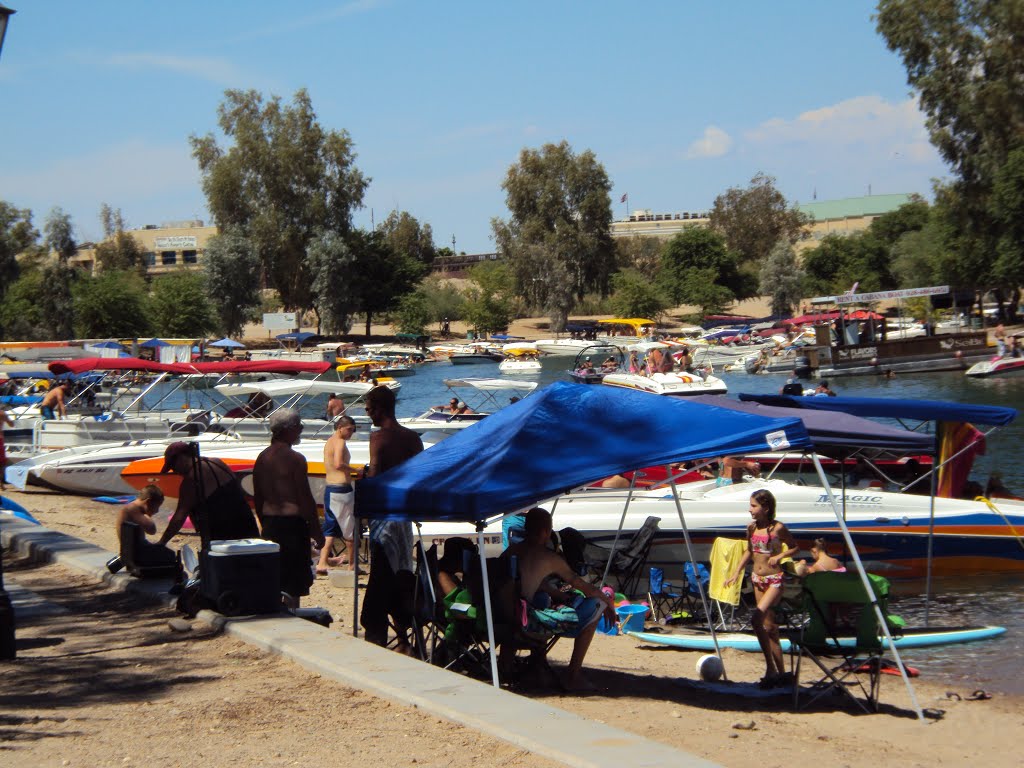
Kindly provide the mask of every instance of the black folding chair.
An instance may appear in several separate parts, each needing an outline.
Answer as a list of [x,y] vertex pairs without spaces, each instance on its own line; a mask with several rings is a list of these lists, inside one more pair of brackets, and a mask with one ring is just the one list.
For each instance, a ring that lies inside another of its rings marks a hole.
[[612,552],[609,548],[595,544],[588,544],[586,551],[587,564],[590,572],[599,578],[603,578],[606,568],[609,576],[615,578],[618,591],[630,598],[636,596],[643,568],[648,558],[652,544],[660,523],[660,518],[649,516],[623,549]]

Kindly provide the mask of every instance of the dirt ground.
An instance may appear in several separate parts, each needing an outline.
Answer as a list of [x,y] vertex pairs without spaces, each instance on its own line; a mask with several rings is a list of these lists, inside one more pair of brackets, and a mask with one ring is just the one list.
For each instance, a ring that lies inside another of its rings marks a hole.
[[[495,740],[333,683],[196,625],[191,633],[177,634],[167,629],[170,612],[140,606],[57,568],[14,563],[8,578],[76,611],[18,630],[24,649],[18,664],[6,665],[0,689],[0,747],[5,765],[195,764],[293,765],[322,759],[332,764],[461,765],[544,765],[548,763]],[[696,680],[696,653],[646,647],[628,637],[597,636],[585,665],[598,693],[571,697],[551,688],[528,693],[569,711],[659,740],[732,768],[764,768],[767,747],[780,762],[820,761],[851,767],[955,765],[969,759],[991,767],[1019,766],[1018,735],[1024,722],[1022,700],[997,693],[988,701],[967,700],[976,685],[929,681],[926,666],[913,686],[921,707],[942,710],[942,719],[917,722],[901,678],[883,676],[881,714],[866,716],[842,704],[825,703],[795,714],[788,696],[761,698],[749,683],[764,674],[761,655],[726,651],[724,657],[734,691],[716,693]],[[114,507],[79,498],[32,490],[11,495],[48,527],[115,550]],[[352,590],[318,577],[305,604],[328,606],[340,631],[352,631]],[[563,640],[551,652],[556,670],[567,661],[572,644]],[[403,740],[396,749],[392,720]],[[175,546],[192,538],[179,535]]]

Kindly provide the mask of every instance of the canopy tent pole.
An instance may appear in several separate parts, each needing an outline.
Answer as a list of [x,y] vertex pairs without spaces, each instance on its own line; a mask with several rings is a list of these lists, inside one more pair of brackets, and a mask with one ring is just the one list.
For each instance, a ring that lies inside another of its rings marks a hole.
[[490,592],[488,572],[486,562],[484,528],[484,524],[479,522],[476,525],[480,562],[481,566],[486,618],[488,633],[489,652],[491,664],[492,681],[495,688],[500,688],[494,633],[493,615]]
[[894,656],[918,719],[924,723],[925,718],[922,710],[918,702],[904,664],[891,634],[885,617],[882,612],[876,596],[858,552],[854,544],[848,527],[836,503],[834,495],[818,456],[816,452],[812,452],[812,458],[820,480],[835,514],[846,544],[856,565],[858,574],[874,609],[879,626],[888,642],[888,649]]
[[[929,519],[929,532],[927,546],[926,571],[925,610],[924,622],[926,627],[930,626],[930,602],[932,590],[933,548],[935,529],[935,503],[937,491],[937,483],[938,471],[931,471],[931,485]],[[938,445],[934,455],[939,456]]]
[[[692,544],[679,496],[677,484],[672,483],[672,496],[682,528],[689,561],[694,564],[694,572],[696,576],[696,560],[693,553]],[[709,630],[715,647],[715,651],[723,666],[723,679],[728,680],[718,641],[713,619],[700,578],[698,577],[696,581],[703,609],[707,617]],[[666,469],[670,471],[670,465],[666,465]]]
[[349,554],[353,571],[353,586],[354,592],[352,629],[353,637],[358,638],[359,616],[359,565],[360,537],[362,521],[360,518],[356,518],[353,533],[353,541],[352,550]]
[[616,550],[617,546],[624,523],[633,495],[638,472],[634,471],[633,477],[631,479],[627,498],[611,548],[605,567],[601,582],[602,587],[606,584],[608,576]]

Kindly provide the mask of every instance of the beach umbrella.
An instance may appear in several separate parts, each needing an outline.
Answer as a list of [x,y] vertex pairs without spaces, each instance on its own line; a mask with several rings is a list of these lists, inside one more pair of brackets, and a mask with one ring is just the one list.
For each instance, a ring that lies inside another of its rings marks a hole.
[[158,348],[162,347],[171,346],[169,344],[161,339],[157,338],[153,338],[145,342],[139,344],[139,348]]
[[244,349],[245,345],[232,339],[226,337],[214,342],[210,342],[207,346],[212,347],[228,349]]

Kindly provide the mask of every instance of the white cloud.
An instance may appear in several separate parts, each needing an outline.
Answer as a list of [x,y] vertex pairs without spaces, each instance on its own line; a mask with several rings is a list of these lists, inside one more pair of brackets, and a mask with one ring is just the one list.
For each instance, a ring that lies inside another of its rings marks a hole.
[[690,159],[697,158],[710,158],[719,157],[726,154],[732,146],[733,142],[728,133],[713,124],[704,129],[703,137],[690,144],[686,152],[686,158]]
[[205,205],[197,166],[186,143],[167,145],[153,145],[141,140],[133,140],[80,155],[56,158],[48,166],[21,171],[0,170],[0,188],[8,191],[8,198],[33,211],[37,225],[52,207],[59,206],[71,213],[79,239],[94,239],[99,236],[98,212],[103,202],[122,209],[131,227],[165,220],[187,218],[202,211]]
[[826,146],[838,149],[854,146],[881,145],[888,147],[891,154],[918,163],[932,163],[936,154],[929,143],[923,116],[914,97],[900,102],[891,102],[873,94],[853,98],[805,112],[792,119],[772,118],[746,134],[745,139],[756,145],[789,145]]
[[180,56],[150,53],[123,53],[106,56],[103,61],[106,65],[132,71],[151,69],[163,70],[193,77],[226,86],[236,86],[246,80],[243,74],[233,63],[221,57],[195,56]]

